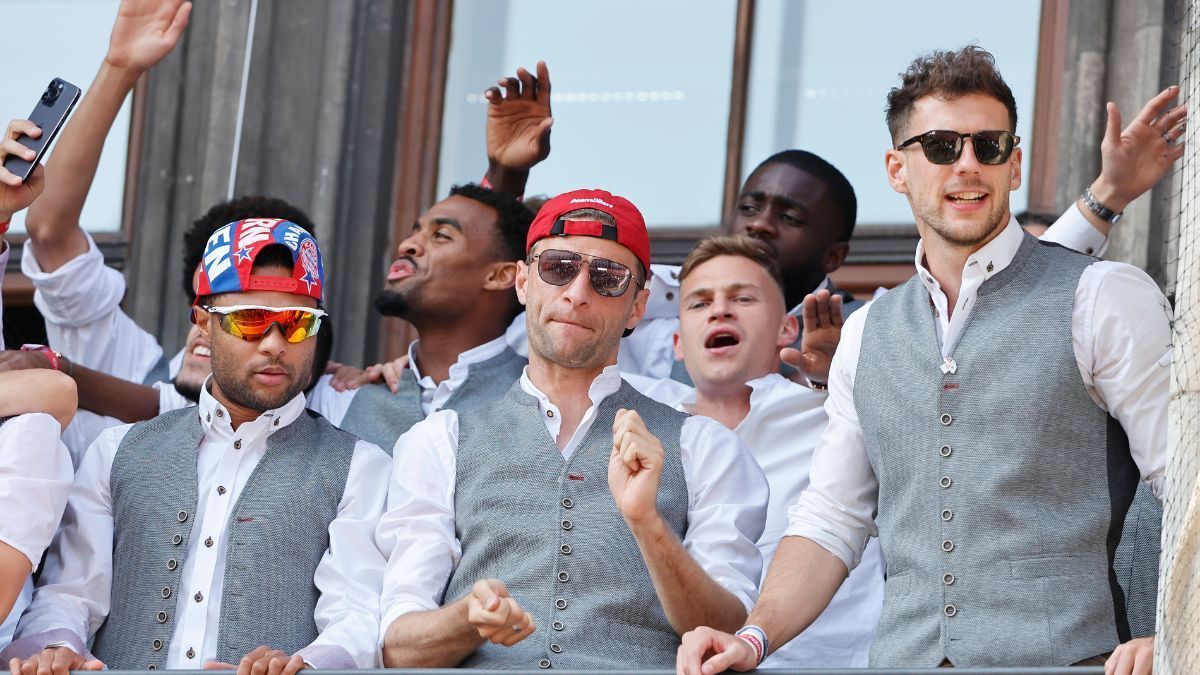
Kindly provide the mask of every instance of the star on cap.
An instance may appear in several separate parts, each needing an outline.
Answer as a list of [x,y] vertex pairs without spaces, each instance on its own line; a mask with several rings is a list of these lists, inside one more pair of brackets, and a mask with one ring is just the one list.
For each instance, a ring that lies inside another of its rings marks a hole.
[[253,259],[247,247],[243,246],[243,247],[234,252],[235,264],[239,264],[244,261],[249,261]]
[[304,282],[308,291],[311,291],[312,286],[319,283],[315,277],[306,271],[304,275],[300,280]]

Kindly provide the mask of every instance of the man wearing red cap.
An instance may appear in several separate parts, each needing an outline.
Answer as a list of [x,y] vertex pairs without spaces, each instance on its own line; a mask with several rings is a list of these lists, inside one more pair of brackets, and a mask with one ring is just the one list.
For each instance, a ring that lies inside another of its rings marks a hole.
[[708,621],[737,626],[753,596],[761,558],[754,544],[763,529],[768,486],[752,457],[733,433],[709,418],[688,416],[642,396],[622,380],[616,365],[620,337],[640,320],[645,308],[649,242],[642,215],[629,201],[601,190],[579,190],[553,198],[540,211],[527,237],[527,257],[518,270],[517,293],[526,310],[530,365],[505,396],[485,407],[463,412],[440,410],[414,426],[397,441],[388,509],[377,530],[377,541],[390,558],[383,588],[384,663],[391,667],[449,666],[593,669],[672,666],[681,633]]
[[274,218],[232,222],[209,237],[201,267],[193,319],[211,346],[212,373],[201,390],[199,405],[169,412],[145,422],[107,429],[86,453],[32,605],[18,626],[18,638],[2,655],[14,673],[64,675],[71,669],[195,669],[238,665],[241,675],[251,672],[293,673],[303,667],[334,668],[372,667],[377,653],[379,583],[385,563],[372,538],[386,498],[388,458],[380,450],[306,411],[302,389],[308,379],[324,312],[320,309],[324,278],[320,252],[313,237],[296,224]]

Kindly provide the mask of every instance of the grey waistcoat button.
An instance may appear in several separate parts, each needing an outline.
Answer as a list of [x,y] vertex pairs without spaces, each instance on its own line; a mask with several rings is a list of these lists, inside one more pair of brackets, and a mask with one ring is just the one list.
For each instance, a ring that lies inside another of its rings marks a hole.
[[538,663],[539,668],[546,669],[550,668],[552,664],[548,659],[542,658]]
[[565,582],[569,581],[570,576],[567,572],[561,571],[558,575],[558,580],[565,583]]
[[942,521],[948,521],[952,520],[953,516],[953,512],[949,509],[944,509],[941,514]]
[[570,520],[564,520],[560,523],[563,530],[571,530],[573,526]]
[[161,651],[162,647],[163,647],[163,643],[161,639],[154,639],[151,644],[152,650],[155,651]]
[[560,552],[564,555],[569,555],[573,552],[569,544],[562,544],[560,547]]
[[953,605],[947,605],[944,610],[945,615],[948,617],[952,617],[956,615],[957,611],[956,607]]
[[155,664],[151,664],[147,666],[147,670],[158,670],[158,668]]
[[172,543],[177,546],[181,544],[183,539],[181,534],[175,534],[172,538]]
[[949,426],[953,420],[952,416],[948,413],[943,413],[940,418],[941,424],[944,426]]
[[950,552],[954,550],[954,543],[950,540],[946,540],[942,542],[942,549],[946,552]]
[[573,500],[569,498],[562,498],[562,507],[569,509],[573,508]]
[[943,445],[940,450],[941,457],[950,457],[952,453],[952,448],[948,445]]
[[183,523],[188,519],[188,515],[186,511],[182,510],[178,512],[177,517],[178,522]]
[[168,598],[172,595],[172,591],[170,587],[162,587],[161,594],[164,599]]
[[943,577],[943,581],[945,585],[949,586],[954,584],[955,580],[954,575],[950,573],[946,573]]
[[550,646],[551,651],[555,653],[560,653],[563,651],[562,650],[561,646],[553,642]]
[[562,610],[567,609],[567,602],[564,598],[560,598],[555,601],[555,605],[557,609]]
[[169,559],[167,563],[167,570],[173,571],[178,568],[178,563],[176,559]]
[[952,479],[947,476],[943,476],[940,480],[941,487],[945,488],[949,488],[952,484]]
[[560,621],[553,621],[552,626],[553,630],[558,631],[562,631],[564,628],[564,624]]
[[156,616],[157,621],[160,623],[165,623],[168,619],[168,614],[164,611],[159,611]]

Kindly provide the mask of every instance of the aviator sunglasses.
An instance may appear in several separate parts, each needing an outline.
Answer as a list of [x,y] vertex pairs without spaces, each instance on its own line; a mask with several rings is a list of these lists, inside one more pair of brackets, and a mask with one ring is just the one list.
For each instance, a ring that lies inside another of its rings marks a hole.
[[272,326],[278,326],[287,342],[298,343],[318,333],[322,319],[327,314],[323,310],[303,307],[270,307],[251,305],[237,305],[225,307],[202,305],[203,309],[220,317],[220,325],[225,332],[248,341],[261,340],[270,330]]
[[962,154],[964,139],[971,138],[975,157],[983,165],[998,165],[1007,161],[1013,150],[1020,142],[1020,138],[1007,131],[991,130],[969,133],[965,133],[949,130],[934,130],[912,137],[895,148],[899,150],[919,142],[927,160],[935,165],[948,165],[956,163]]
[[557,286],[565,286],[572,282],[581,270],[585,256],[588,260],[588,272],[591,286],[599,295],[607,297],[618,297],[625,293],[633,276],[632,271],[625,265],[608,259],[557,249],[548,249],[530,257],[529,264],[537,263],[540,278],[547,283]]

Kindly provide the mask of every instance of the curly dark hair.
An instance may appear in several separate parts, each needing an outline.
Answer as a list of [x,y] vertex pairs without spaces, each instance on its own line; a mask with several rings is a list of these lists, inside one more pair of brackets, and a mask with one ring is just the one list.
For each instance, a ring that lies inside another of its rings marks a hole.
[[183,246],[183,287],[188,298],[194,300],[193,275],[202,258],[209,237],[217,230],[229,223],[250,218],[281,218],[292,222],[311,234],[315,234],[315,225],[302,210],[281,199],[265,196],[243,196],[216,205],[211,208],[185,231]]
[[788,149],[770,156],[755,168],[755,173],[762,167],[774,164],[786,164],[816,178],[826,186],[827,193],[836,205],[841,217],[837,223],[838,231],[838,241],[850,241],[855,227],[857,214],[857,203],[856,194],[851,184],[844,174],[830,163],[814,153],[797,149]]
[[997,69],[993,55],[978,45],[968,45],[956,51],[933,51],[918,57],[901,76],[901,85],[890,90],[887,97],[886,120],[894,143],[900,143],[915,102],[924,97],[934,95],[952,100],[970,94],[984,94],[999,100],[1008,109],[1010,130],[1015,133],[1017,122],[1017,107],[1012,93]]
[[474,200],[492,208],[497,212],[497,236],[503,250],[496,251],[498,260],[514,261],[523,259],[525,255],[525,244],[528,231],[535,214],[515,197],[507,193],[491,189],[472,183],[452,186],[448,196],[460,196]]

